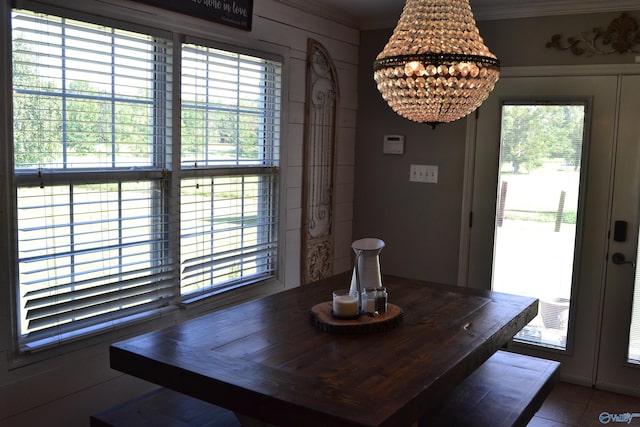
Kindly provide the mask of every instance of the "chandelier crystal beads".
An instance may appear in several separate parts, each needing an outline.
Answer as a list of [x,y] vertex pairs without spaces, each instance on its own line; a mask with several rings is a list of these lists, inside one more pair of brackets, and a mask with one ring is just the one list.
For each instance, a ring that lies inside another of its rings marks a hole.
[[433,125],[457,120],[469,114],[479,107],[493,89],[499,77],[500,64],[496,56],[489,51],[480,35],[468,0],[407,0],[399,21],[389,41],[374,62],[374,78],[383,98],[396,113],[410,120]]

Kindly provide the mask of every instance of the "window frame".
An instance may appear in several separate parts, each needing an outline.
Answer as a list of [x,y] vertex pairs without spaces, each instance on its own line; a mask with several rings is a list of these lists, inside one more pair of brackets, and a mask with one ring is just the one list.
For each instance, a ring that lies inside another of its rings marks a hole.
[[[276,190],[278,194],[272,201],[278,208],[276,216],[278,249],[276,259],[276,267],[274,276],[263,282],[261,288],[246,286],[233,292],[221,295],[217,292],[213,293],[218,298],[210,298],[211,294],[194,299],[180,296],[179,290],[175,296],[175,303],[150,324],[137,322],[131,324],[135,329],[148,328],[153,324],[159,325],[186,317],[175,310],[179,307],[208,307],[227,304],[231,301],[240,301],[277,290],[282,288],[283,282],[281,276],[283,261],[284,242],[282,222],[285,218],[282,199],[279,195],[282,191],[282,161],[278,158]],[[146,179],[166,179],[168,184],[168,193],[173,194],[168,203],[168,209],[172,209],[171,216],[171,225],[167,231],[174,266],[179,255],[179,237],[176,237],[176,225],[179,221],[179,192],[180,181],[192,172],[175,166],[180,165],[179,156],[180,125],[179,100],[173,95],[171,100],[173,115],[170,119],[171,143],[167,147],[169,151],[157,154],[163,157],[167,167],[161,171],[155,170],[140,170],[133,174]],[[227,49],[236,53],[244,53],[278,61],[281,72],[280,77],[280,116],[277,123],[280,129],[279,147],[282,153],[286,105],[286,57],[284,49],[277,49],[264,43],[258,43],[260,48],[268,48],[268,50],[260,50],[218,41],[210,34],[203,38],[173,31],[168,38],[173,40],[173,76],[172,93],[179,93],[180,43],[190,39],[216,48]],[[19,330],[17,333],[17,318],[19,311],[17,305],[19,289],[17,266],[17,233],[13,228],[7,252],[11,261],[9,267],[10,284],[8,290],[11,295],[12,311],[11,317],[14,360],[20,361],[28,354],[19,351]],[[127,21],[99,18],[82,12],[62,10],[55,7],[41,5],[36,3],[39,9],[36,13],[50,14],[83,21],[112,27],[130,31],[143,32],[149,34],[166,32],[144,25]],[[5,223],[8,229],[17,222],[16,204],[17,188],[21,185],[33,185],[39,178],[17,172],[12,167],[6,169],[7,175],[6,185],[8,210]],[[81,348],[77,341],[83,341],[95,335],[89,334],[79,336],[75,339],[66,341],[60,346],[35,348],[32,355],[46,353],[44,350],[54,350],[58,353],[65,349]],[[36,9],[31,1],[17,1],[18,5],[7,6],[9,23],[13,9]],[[64,181],[76,174],[83,174],[87,172],[77,170],[58,176],[52,176],[54,181]],[[11,110],[12,100],[10,96],[5,103],[7,113],[5,117],[8,123],[12,123],[13,117]],[[121,174],[132,178],[132,172],[124,170],[115,170],[107,173]],[[4,149],[12,152],[7,158],[9,164],[13,166],[12,143]],[[11,47],[12,29],[9,25],[5,34],[8,34],[7,44]],[[13,141],[11,126],[7,126],[7,141]],[[12,88],[12,81],[10,77],[4,88]],[[117,336],[124,333],[121,328],[114,331]],[[12,54],[10,49],[7,56],[11,65]],[[105,333],[100,333],[100,340],[105,340]],[[256,42],[251,40],[250,45],[256,46]],[[88,10],[96,6],[88,4]],[[178,281],[175,288],[181,287]]]

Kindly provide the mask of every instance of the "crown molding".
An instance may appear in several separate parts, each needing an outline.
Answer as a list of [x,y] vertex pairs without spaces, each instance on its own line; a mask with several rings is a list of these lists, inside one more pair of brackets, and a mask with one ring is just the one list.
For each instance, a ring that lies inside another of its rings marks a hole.
[[[498,0],[470,1],[475,19],[481,21],[561,15],[570,15],[592,13],[616,12],[640,10],[640,3],[636,0]],[[397,17],[388,18],[381,16],[375,19],[349,15],[338,9],[330,6],[319,0],[274,0],[278,2],[350,27],[362,30],[393,28],[397,22]],[[371,8],[381,4],[371,0],[369,4],[363,3],[364,7]]]
[[640,10],[640,3],[636,0],[564,0],[560,1],[556,0],[541,0],[521,2],[517,2],[513,0],[495,0],[490,2],[490,4],[483,4],[473,5],[473,0],[471,0],[472,8],[476,21],[521,18],[561,15],[569,15],[595,13],[618,12],[627,11]]

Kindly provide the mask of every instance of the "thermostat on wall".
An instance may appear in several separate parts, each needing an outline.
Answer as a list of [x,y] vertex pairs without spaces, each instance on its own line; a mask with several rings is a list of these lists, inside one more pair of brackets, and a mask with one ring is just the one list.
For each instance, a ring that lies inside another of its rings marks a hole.
[[404,135],[385,135],[383,141],[383,153],[388,154],[404,154]]

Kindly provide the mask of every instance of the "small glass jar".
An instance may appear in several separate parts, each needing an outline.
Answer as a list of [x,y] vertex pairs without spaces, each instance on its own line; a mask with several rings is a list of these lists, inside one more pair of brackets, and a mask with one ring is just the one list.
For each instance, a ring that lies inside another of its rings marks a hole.
[[381,287],[376,289],[375,300],[375,310],[380,314],[387,313],[387,305],[388,295],[386,287]]
[[367,314],[373,314],[377,311],[376,308],[376,304],[377,288],[366,288],[362,290],[362,301],[361,312]]

